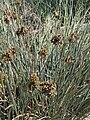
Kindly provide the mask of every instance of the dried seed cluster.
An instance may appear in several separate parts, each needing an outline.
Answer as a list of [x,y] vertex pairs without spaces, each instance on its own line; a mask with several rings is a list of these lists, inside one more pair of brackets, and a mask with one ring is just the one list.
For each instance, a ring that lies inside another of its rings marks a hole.
[[74,58],[73,56],[68,56],[65,60],[66,64],[67,62],[68,64],[73,62]]
[[19,35],[24,35],[28,33],[28,29],[27,28],[22,26],[23,27],[19,28],[18,29],[16,32],[16,33],[19,37]]
[[10,18],[11,17],[7,16],[4,21],[7,23],[5,24],[9,24]]
[[60,12],[58,11],[54,11],[54,17],[58,19],[60,19]]
[[46,82],[41,82],[39,86],[40,91],[45,94],[49,96],[49,95],[53,96],[57,95],[56,88],[55,84],[54,86],[50,81],[44,81]]
[[32,73],[30,79],[31,80],[28,87],[29,87],[29,90],[32,91],[33,87],[36,88],[38,87],[40,82],[39,79],[39,78],[36,73]]
[[48,54],[48,50],[47,49],[43,47],[43,49],[42,47],[38,54],[40,55],[43,60],[44,57],[45,59]]
[[36,85],[39,81],[39,78],[36,73],[32,73],[34,74],[31,74],[31,81],[33,81]]
[[4,52],[2,55],[2,59],[6,62],[13,61],[14,57],[16,53],[16,49],[14,48],[10,49],[9,49],[5,51]]
[[69,38],[68,40],[70,44],[71,43],[79,39],[81,37],[79,36],[81,35],[77,34],[72,33]]
[[58,45],[63,43],[63,37],[60,35],[56,35],[58,36],[55,36],[51,39],[51,43],[55,44],[53,45]]
[[56,89],[56,85],[49,81],[41,82],[40,83],[39,78],[36,73],[32,73],[34,74],[31,74],[31,81],[28,87],[29,87],[29,90],[32,91],[33,87],[36,88],[46,95],[50,95],[53,96],[57,94]]
[[21,4],[21,0],[15,0],[15,4],[18,6]]

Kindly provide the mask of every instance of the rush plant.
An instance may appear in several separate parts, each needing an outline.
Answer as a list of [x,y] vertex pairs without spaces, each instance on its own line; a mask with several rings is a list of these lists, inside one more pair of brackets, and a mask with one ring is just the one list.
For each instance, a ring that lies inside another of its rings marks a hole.
[[[37,8],[35,11],[35,7],[38,8],[40,3],[36,2],[36,3],[29,4],[23,0],[7,0],[5,1],[3,0],[0,5],[1,6],[0,10],[0,14],[1,18],[0,19],[0,120],[82,120],[90,115],[90,26],[89,21],[90,23],[90,17],[88,12],[89,8],[86,11],[84,15],[82,15],[83,9],[81,5],[78,10],[75,12],[75,16],[73,16],[73,10],[72,3],[70,8],[67,1],[63,0],[59,1],[59,6],[53,10],[47,3],[43,2],[43,7],[45,8],[49,7],[47,14],[44,15],[44,12],[39,14]],[[44,19],[42,21],[42,16],[43,14]]]

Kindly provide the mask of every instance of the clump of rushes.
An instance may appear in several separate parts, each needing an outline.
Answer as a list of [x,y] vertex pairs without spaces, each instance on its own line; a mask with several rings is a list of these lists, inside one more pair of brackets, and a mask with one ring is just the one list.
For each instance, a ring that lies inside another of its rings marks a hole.
[[57,95],[56,86],[56,85],[49,81],[43,81],[45,82],[41,82],[39,86],[39,90],[46,95],[50,96],[54,96]]
[[56,35],[58,36],[54,35],[56,36],[52,37],[51,42],[52,43],[55,45],[58,45],[63,43],[63,37],[60,35]]
[[68,64],[73,62],[74,58],[73,56],[68,56],[65,60],[66,64],[67,62]]
[[30,82],[28,88],[30,89],[28,90],[32,92],[33,88],[38,88],[38,87],[40,83],[39,78],[36,73],[32,73],[30,78]]
[[68,39],[69,43],[73,43],[74,41],[79,40],[80,36],[77,32],[77,34],[73,33],[72,33]]
[[48,54],[48,50],[44,47],[42,47],[38,54],[40,55],[42,59],[46,58],[46,57]]
[[4,61],[5,62],[13,61],[16,53],[16,49],[14,48],[10,48],[12,49],[9,49],[3,52],[2,57],[2,58]]
[[16,33],[18,36],[27,34],[28,33],[28,29],[27,28],[22,26],[23,27],[19,28],[18,29],[16,32]]

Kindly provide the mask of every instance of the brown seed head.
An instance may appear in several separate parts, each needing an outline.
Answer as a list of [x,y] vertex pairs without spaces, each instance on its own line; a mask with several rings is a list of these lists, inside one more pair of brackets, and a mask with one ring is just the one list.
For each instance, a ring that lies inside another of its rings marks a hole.
[[7,23],[5,24],[9,24],[10,20],[10,19],[9,15],[8,17],[6,17],[4,21]]
[[15,4],[18,6],[21,4],[21,0],[15,0]]
[[55,44],[53,45],[58,45],[63,43],[63,39],[59,34],[58,36],[54,36],[51,40],[51,43]]
[[36,73],[32,73],[31,75],[30,82],[28,86],[29,91],[33,92],[32,91],[33,88],[38,88],[39,84],[40,83],[39,78]]
[[19,28],[18,29],[16,32],[16,33],[19,37],[19,35],[24,35],[28,33],[28,29],[22,26],[23,27]]
[[38,54],[42,57],[40,58],[46,58],[46,57],[48,54],[48,50],[47,49],[43,47],[43,49],[42,47]]
[[58,19],[60,19],[60,12],[58,11],[54,11],[54,17]]
[[39,86],[39,90],[43,93],[49,96],[53,96],[56,95],[57,91],[56,93],[56,87],[53,83],[49,81],[44,81],[46,82],[41,82]]
[[39,78],[36,73],[32,73],[31,76],[31,81],[34,81],[35,82],[39,81]]
[[17,15],[15,11],[14,13],[13,11],[12,16],[14,19],[15,20],[17,20]]
[[68,56],[65,60],[66,63],[72,63],[74,59],[73,56]]
[[10,49],[9,49],[3,52],[2,57],[2,58],[4,61],[5,62],[13,61],[14,57],[14,56],[16,53],[16,49],[14,48]]
[[79,39],[80,37],[81,36],[77,33],[78,34],[72,33],[68,39],[69,43],[71,43]]
[[18,30],[17,29],[16,33],[18,36],[21,34],[21,31],[19,27]]
[[21,31],[20,31],[22,35],[26,34],[28,31],[28,29],[24,27],[21,27]]

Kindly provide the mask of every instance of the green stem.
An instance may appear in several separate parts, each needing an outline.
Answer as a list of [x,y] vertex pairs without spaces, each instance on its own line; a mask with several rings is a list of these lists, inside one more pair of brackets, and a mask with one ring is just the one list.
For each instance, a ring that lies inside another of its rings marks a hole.
[[8,89],[12,102],[13,103],[16,114],[17,115],[18,115],[17,112],[16,104],[13,96],[9,85],[8,79],[6,79],[6,81]]

